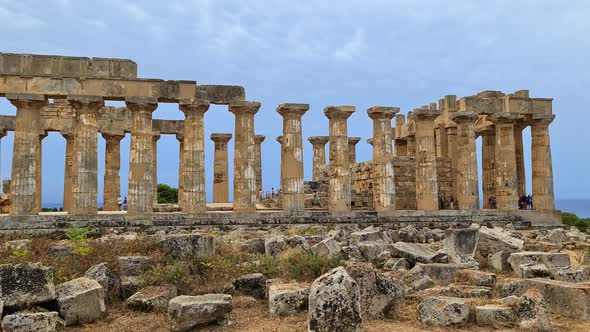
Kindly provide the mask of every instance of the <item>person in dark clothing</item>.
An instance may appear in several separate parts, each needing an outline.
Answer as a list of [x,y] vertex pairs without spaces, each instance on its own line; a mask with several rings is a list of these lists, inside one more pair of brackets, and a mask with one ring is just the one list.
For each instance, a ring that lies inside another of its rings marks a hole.
[[530,193],[527,197],[527,201],[528,209],[532,210],[533,208],[533,203],[532,196]]

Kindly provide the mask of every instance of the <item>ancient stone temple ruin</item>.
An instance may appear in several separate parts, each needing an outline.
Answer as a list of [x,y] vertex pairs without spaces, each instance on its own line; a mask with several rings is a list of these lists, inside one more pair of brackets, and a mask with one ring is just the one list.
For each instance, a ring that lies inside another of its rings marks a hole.
[[[175,135],[180,142],[179,203],[182,213],[173,218],[197,220],[206,214],[204,115],[210,104],[225,105],[235,116],[235,133],[215,133],[209,138],[215,142],[213,185],[213,201],[217,203],[233,202],[233,211],[242,214],[256,214],[263,178],[261,163],[263,137],[255,133],[255,115],[262,104],[247,100],[243,86],[201,85],[194,81],[137,78],[137,65],[131,60],[0,53],[0,96],[7,98],[17,109],[16,116],[0,116],[0,138],[10,131],[14,132],[9,217],[37,215],[41,209],[41,142],[48,132],[59,132],[66,140],[63,209],[73,216],[95,215],[98,210],[98,181],[104,181],[103,211],[118,210],[117,199],[120,194],[120,140],[129,132],[131,136],[127,217],[152,218],[156,197],[157,142],[161,135]],[[310,105],[289,103],[279,105],[276,110],[283,118],[283,134],[277,139],[281,145],[281,163],[280,206],[284,213],[292,216],[323,209],[333,216],[345,216],[358,209],[376,212],[371,215],[386,221],[401,216],[416,215],[415,210],[435,215],[489,215],[494,213],[519,215],[529,221],[558,220],[559,212],[555,211],[549,127],[554,118],[551,98],[531,98],[527,90],[507,94],[497,91],[488,91],[458,99],[451,95],[402,115],[397,107],[377,106],[367,109],[367,117],[373,122],[372,161],[356,162],[356,145],[362,138],[348,136],[347,120],[356,110],[356,106],[327,106],[323,111],[329,122],[328,135],[307,138],[313,146],[313,173],[309,182],[304,180],[302,120]],[[528,125],[531,129],[533,211],[517,211],[518,198],[526,192],[522,131]],[[160,103],[176,103],[185,116],[181,121],[155,119],[151,116]],[[104,179],[98,179],[98,134],[107,141]],[[228,141],[234,139],[233,200],[229,196]],[[476,164],[476,140],[482,138],[483,165]],[[452,196],[454,211],[440,211],[443,196],[446,203]],[[105,101],[125,101],[125,107],[105,107]],[[479,186],[483,188],[483,210],[480,210]],[[483,173],[483,184],[478,181],[478,166]],[[326,156],[326,144],[329,150],[328,162]]]

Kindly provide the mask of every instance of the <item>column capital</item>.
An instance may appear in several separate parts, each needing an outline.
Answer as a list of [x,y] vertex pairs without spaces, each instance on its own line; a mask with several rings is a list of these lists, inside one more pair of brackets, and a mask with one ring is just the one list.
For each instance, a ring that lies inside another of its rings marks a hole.
[[532,126],[547,126],[551,124],[554,120],[556,115],[552,114],[535,114],[526,122]]
[[217,144],[218,143],[225,143],[227,144],[232,138],[233,137],[232,134],[228,133],[213,133],[210,135],[210,139]]
[[283,142],[283,136],[281,135],[276,137],[276,141],[280,143],[282,146]]
[[411,114],[411,119],[415,121],[429,120],[433,120],[437,118],[440,114],[440,112],[436,110],[422,109],[415,109]]
[[[119,134],[109,133],[103,133],[105,132],[101,133],[102,137],[107,141],[119,141],[123,139],[125,135],[124,134],[124,133]],[[64,135],[63,132],[62,135]]]
[[312,136],[308,138],[308,141],[313,145],[324,145],[328,143],[329,141],[329,136]]
[[194,113],[200,113],[204,114],[208,110],[210,106],[210,102],[206,100],[198,99],[183,99],[179,101],[179,109],[186,115]]
[[77,111],[93,112],[97,112],[100,108],[104,107],[104,100],[101,96],[97,96],[72,95],[67,97],[67,102]]
[[399,114],[400,108],[398,107],[392,107],[376,106],[372,106],[374,107],[370,107],[367,111],[368,116],[373,120],[378,119],[387,119],[391,120],[398,112]]
[[48,100],[45,95],[37,94],[18,93],[16,94],[6,94],[5,96],[15,107],[20,108],[25,107],[30,108],[39,109],[47,105]]
[[354,106],[329,106],[324,108],[324,114],[330,119],[337,119],[335,118],[343,119],[347,119],[356,111],[356,107]]
[[451,115],[451,118],[454,122],[459,123],[474,123],[479,117],[480,116],[476,113],[471,111],[461,111],[455,113]]
[[7,135],[7,131],[5,130],[0,130],[0,139],[1,139]]
[[486,125],[488,126],[481,127],[476,129],[476,135],[482,136],[495,135],[495,126],[491,125]]
[[395,117],[395,126],[401,128],[405,123],[405,115],[401,114],[396,114]]
[[153,142],[157,142],[161,137],[160,133],[154,133],[153,132],[152,137]]
[[256,144],[260,144],[265,140],[265,136],[263,135],[255,135],[254,139]]
[[309,104],[291,103],[285,103],[279,105],[276,110],[281,116],[286,117],[292,116],[299,117],[303,116],[309,109],[310,108]]
[[229,111],[237,115],[237,113],[245,113],[254,115],[255,114],[259,111],[261,104],[260,102],[248,101],[231,101],[229,105]]
[[48,131],[44,130],[41,130],[39,134],[40,141],[41,140],[42,140],[48,136]]
[[158,102],[156,98],[150,97],[126,97],[125,102],[128,109],[135,112],[147,112],[151,113],[156,110],[158,106]]
[[373,145],[373,139],[371,138],[369,139],[367,139],[367,143],[371,145],[372,147]]
[[361,138],[362,137],[348,137],[348,144],[351,145],[355,145],[360,142]]
[[184,134],[185,133],[176,133],[176,138],[179,142],[183,142],[185,137]]
[[514,113],[504,112],[500,112],[498,113],[494,113],[487,117],[487,121],[488,120],[494,124],[515,124],[519,117],[519,115]]

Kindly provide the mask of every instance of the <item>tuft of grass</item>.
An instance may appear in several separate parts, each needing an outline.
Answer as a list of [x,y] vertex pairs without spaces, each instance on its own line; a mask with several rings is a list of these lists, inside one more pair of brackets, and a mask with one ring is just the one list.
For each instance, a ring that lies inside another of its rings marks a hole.
[[307,281],[315,279],[334,268],[342,265],[343,261],[342,257],[337,256],[332,257],[316,255],[305,252],[298,248],[288,250],[281,255],[281,260],[280,264],[281,268],[281,277],[285,279],[294,279],[298,281]]
[[172,285],[181,290],[187,291],[191,289],[193,280],[188,267],[183,262],[175,261],[168,262],[164,262],[151,268],[151,269],[142,274],[140,278],[142,287],[151,286]]

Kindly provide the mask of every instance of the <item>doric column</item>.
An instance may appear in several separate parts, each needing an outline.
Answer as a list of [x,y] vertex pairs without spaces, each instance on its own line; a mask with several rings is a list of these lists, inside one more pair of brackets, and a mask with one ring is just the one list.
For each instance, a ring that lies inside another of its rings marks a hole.
[[36,181],[38,190],[37,193],[37,211],[41,212],[42,210],[42,149],[42,143],[43,139],[47,137],[48,133],[47,132],[42,130],[41,134],[39,136],[39,153],[37,156],[37,160],[38,160],[37,164],[38,169]]
[[131,114],[131,137],[129,167],[128,202],[128,214],[133,215],[138,215],[149,214],[153,212],[153,176],[152,171],[153,163],[152,112],[156,110],[158,103],[155,98],[143,97],[132,97],[126,99],[126,104]]
[[11,182],[10,190],[11,206],[10,214],[15,215],[21,215],[34,214],[38,213],[37,194],[41,188],[38,187],[39,167],[39,156],[41,152],[39,134],[40,136],[40,109],[47,104],[47,100],[44,95],[24,94],[7,94],[6,97],[17,109],[13,152]]
[[349,212],[351,209],[351,183],[349,163],[348,144],[347,120],[357,109],[353,106],[329,106],[324,109],[324,114],[329,118],[329,157],[330,163],[329,168],[328,209],[333,213],[338,213]]
[[117,200],[120,196],[120,142],[124,137],[124,133],[116,134],[111,134],[101,133],[106,142],[105,161],[103,198],[103,211],[119,211],[120,209],[117,203]]
[[458,167],[457,179],[458,187],[456,200],[459,209],[470,210],[479,209],[479,193],[478,174],[476,150],[476,140],[474,127],[475,123],[478,118],[478,113],[467,111],[453,113],[452,118],[457,125],[457,161]]
[[67,100],[75,112],[75,145],[73,171],[75,174],[73,184],[73,198],[72,202],[71,213],[80,214],[97,214],[98,172],[98,110],[104,106],[104,102],[102,97],[94,96],[69,96]]
[[301,118],[309,109],[309,104],[302,104],[286,103],[278,106],[277,111],[283,118],[283,138],[281,146],[281,203],[283,211],[292,213],[303,212],[305,205],[303,159]]
[[204,114],[209,108],[209,102],[205,100],[181,100],[179,105],[180,109],[185,115],[183,155],[184,159],[183,164],[183,170],[181,174],[183,181],[183,196],[181,200],[180,198],[182,211],[186,213],[199,213],[206,212],[205,166],[204,135]]
[[[2,139],[2,138],[6,136],[6,131],[4,130],[0,130],[0,144]],[[0,173],[0,192],[3,192],[2,182],[1,171]],[[0,146],[1,147],[1,143],[0,145]],[[0,150],[2,149],[0,148]],[[1,156],[1,152],[0,154]],[[0,169],[1,170],[1,166]]]
[[488,117],[488,120],[495,124],[496,130],[496,151],[495,155],[496,159],[496,179],[495,184],[497,208],[500,210],[516,210],[518,207],[518,194],[516,168],[516,157],[514,135],[514,125],[518,117],[518,114],[503,112],[505,113],[496,113]]
[[178,181],[178,202],[177,202],[179,206],[182,206],[182,197],[184,197],[183,193],[184,189],[183,179],[182,175],[184,171],[184,133],[177,133],[176,138],[179,142],[179,158]]
[[448,157],[448,146],[447,133],[444,122],[440,122],[437,127],[436,130],[436,140],[437,156],[442,157]]
[[489,126],[480,132],[482,139],[482,176],[483,186],[482,184],[483,192],[483,205],[484,209],[491,209],[494,207],[490,205],[490,197],[495,197],[495,154],[496,144],[495,129],[493,126]]
[[319,181],[322,177],[322,173],[326,166],[325,146],[329,141],[329,136],[313,136],[308,138],[308,141],[312,144],[313,148],[313,164],[312,181]]
[[517,186],[517,190],[519,197],[526,194],[526,179],[525,166],[524,155],[523,136],[522,132],[526,125],[520,120],[515,123],[514,128],[515,151],[516,163]]
[[453,124],[446,127],[446,135],[448,143],[448,156],[451,162],[451,176],[452,194],[454,200],[458,195],[458,179],[457,175],[458,171],[458,160],[457,139],[458,141],[457,132],[457,127],[455,123],[451,123]]
[[261,149],[261,145],[264,140],[265,140],[265,136],[263,135],[255,135],[256,153],[256,191],[257,195],[262,189],[262,168]]
[[421,109],[413,112],[412,116],[415,124],[416,144],[416,198],[418,210],[438,210],[439,206],[438,198],[439,196],[438,189],[437,170],[435,144],[434,137],[434,121],[439,114],[439,112]]
[[214,152],[214,165],[213,188],[213,203],[229,203],[229,192],[228,169],[228,142],[232,139],[232,134],[212,133],[210,139],[215,143]]
[[285,169],[283,169],[285,165],[284,158],[285,155],[283,149],[283,137],[282,135],[278,135],[275,140],[280,144],[280,152],[281,150],[280,159],[280,185],[281,189],[283,186],[283,182],[284,176],[283,178],[284,170]]
[[152,191],[153,197],[153,203],[154,205],[158,203],[158,198],[157,187],[158,183],[157,176],[157,143],[161,136],[159,133],[153,133],[152,136],[152,152],[153,156],[152,163],[152,179],[153,187]]
[[349,163],[351,164],[355,164],[356,162],[356,144],[362,139],[359,137],[349,137],[348,139]]
[[534,115],[531,121],[531,128],[532,146],[531,150],[532,158],[532,184],[533,206],[535,210],[555,210],[553,182],[553,175],[549,128],[550,123],[554,120],[555,115]]
[[73,181],[74,176],[73,171],[75,155],[75,134],[71,132],[61,132],[62,135],[66,141],[65,165],[64,172],[64,182],[63,203],[63,207],[64,211],[70,212],[72,208],[73,202]]
[[234,148],[234,190],[233,211],[240,213],[254,213],[256,209],[257,194],[256,189],[256,176],[255,172],[256,166],[256,151],[254,121],[254,116],[258,111],[260,107],[260,102],[238,101],[229,103],[229,111],[235,115],[235,131],[234,135],[235,139]]
[[373,121],[373,137],[372,141],[373,149],[373,174],[374,178],[373,189],[373,198],[375,210],[380,211],[391,211],[395,210],[395,187],[393,167],[393,154],[391,140],[391,120],[400,109],[396,107],[379,107],[375,106],[368,109],[367,113]]

